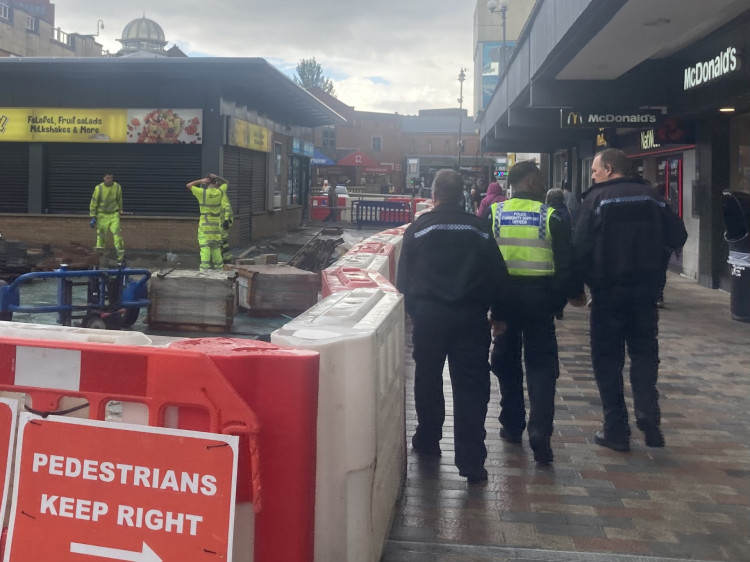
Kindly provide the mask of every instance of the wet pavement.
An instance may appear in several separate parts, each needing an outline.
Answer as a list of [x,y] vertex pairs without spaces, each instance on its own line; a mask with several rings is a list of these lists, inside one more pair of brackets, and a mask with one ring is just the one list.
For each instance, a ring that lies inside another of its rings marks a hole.
[[[468,486],[453,464],[452,413],[448,410],[441,459],[420,459],[409,447],[406,482],[382,562],[579,561],[628,561],[683,560],[750,561],[750,325],[730,320],[729,295],[703,287],[671,273],[666,294],[667,306],[659,312],[661,360],[659,384],[666,449],[647,448],[632,421],[632,403],[628,388],[627,397],[634,437],[631,453],[619,453],[593,444],[593,435],[601,426],[601,406],[591,370],[588,340],[588,309],[566,309],[564,319],[557,322],[561,373],[558,385],[553,446],[555,461],[549,468],[535,463],[525,436],[523,445],[510,445],[499,439],[499,393],[494,375],[487,430],[489,482]],[[415,429],[411,348],[407,341],[407,444]],[[452,402],[448,373],[444,390],[447,404]]]

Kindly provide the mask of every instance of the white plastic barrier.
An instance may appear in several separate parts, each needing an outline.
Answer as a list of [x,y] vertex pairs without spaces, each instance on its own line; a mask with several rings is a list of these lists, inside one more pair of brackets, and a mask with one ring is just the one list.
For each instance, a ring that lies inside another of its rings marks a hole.
[[395,263],[398,264],[400,258],[401,250],[403,243],[403,231],[398,232],[398,229],[389,229],[376,234],[369,237],[361,242],[364,244],[372,242],[377,242],[392,245]]
[[141,332],[92,329],[53,325],[48,325],[1,321],[0,326],[0,337],[7,338],[33,339],[78,342],[101,343],[119,345],[146,346],[161,346],[181,338],[172,338],[160,336],[155,338],[147,336]]
[[364,270],[375,271],[387,279],[391,279],[390,257],[384,254],[360,253],[346,253],[329,267],[328,269],[340,267],[358,268]]
[[405,354],[403,297],[399,294],[375,289],[356,289],[351,291],[335,293],[270,335],[272,343],[320,352],[319,399],[318,409],[315,526],[315,562],[376,562],[380,560],[405,474],[405,406],[404,402]]

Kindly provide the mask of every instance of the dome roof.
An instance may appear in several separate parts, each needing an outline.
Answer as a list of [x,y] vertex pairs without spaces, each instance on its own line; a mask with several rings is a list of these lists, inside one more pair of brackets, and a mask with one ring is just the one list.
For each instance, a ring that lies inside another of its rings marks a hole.
[[122,34],[121,40],[146,40],[160,42],[165,41],[165,35],[160,25],[154,21],[144,17],[128,22],[125,27]]
[[164,48],[167,43],[164,33],[160,25],[152,20],[148,19],[144,17],[129,22],[125,27],[121,38],[117,40],[122,44],[122,49],[118,54],[121,56],[128,54],[142,51],[164,55],[165,53]]

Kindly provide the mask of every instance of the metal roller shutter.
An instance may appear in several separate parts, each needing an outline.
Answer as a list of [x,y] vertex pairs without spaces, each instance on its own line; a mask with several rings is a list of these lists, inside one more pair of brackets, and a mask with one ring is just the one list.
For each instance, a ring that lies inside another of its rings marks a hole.
[[2,176],[0,191],[0,213],[28,213],[29,165],[29,145],[25,143],[0,143],[0,168]]
[[224,147],[224,176],[229,182],[229,194],[235,214],[235,227],[239,229],[238,241],[241,244],[251,241],[252,214],[265,213],[267,197],[266,183],[267,167],[267,157],[265,153],[232,147]]
[[109,145],[51,144],[45,146],[46,162],[46,207],[50,213],[88,213],[89,205],[94,186],[100,182],[105,171],[112,171],[116,181],[123,186],[123,204],[125,211],[140,215],[162,215],[175,216],[196,215],[198,210],[195,199],[185,188],[185,183],[201,177],[201,145],[151,145],[127,144]]

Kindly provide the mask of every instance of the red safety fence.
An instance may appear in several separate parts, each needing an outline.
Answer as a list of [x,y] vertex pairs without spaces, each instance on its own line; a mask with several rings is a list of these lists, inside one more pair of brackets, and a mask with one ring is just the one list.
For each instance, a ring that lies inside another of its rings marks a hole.
[[75,398],[79,404],[74,410],[87,409],[89,419],[106,421],[112,403],[137,404],[148,409],[144,420],[149,426],[170,427],[166,413],[177,408],[177,428],[238,436],[240,440],[236,502],[252,502],[256,513],[261,512],[261,483],[259,443],[260,426],[256,415],[209,357],[196,351],[139,346],[132,347],[63,341],[17,339],[3,339],[0,343],[0,391],[26,394],[30,400],[25,409],[42,416],[66,414],[60,403]]
[[208,356],[258,417],[263,431],[259,434],[260,468],[263,478],[263,511],[255,518],[255,562],[297,561],[313,561],[314,537],[319,366],[320,356],[316,351],[285,348],[274,344],[253,340],[225,338],[201,338],[176,341],[169,346],[174,350],[194,350]]

